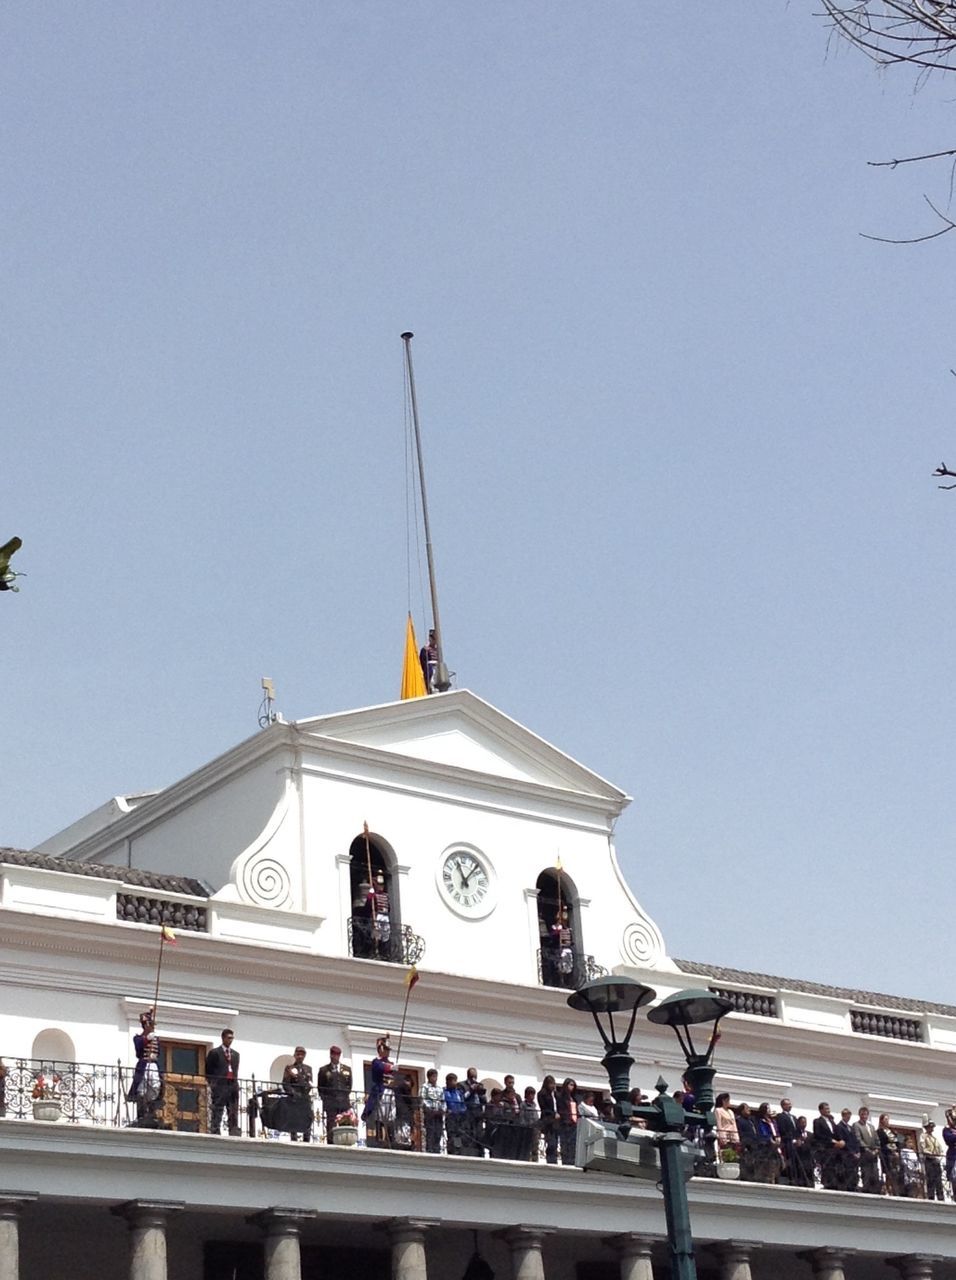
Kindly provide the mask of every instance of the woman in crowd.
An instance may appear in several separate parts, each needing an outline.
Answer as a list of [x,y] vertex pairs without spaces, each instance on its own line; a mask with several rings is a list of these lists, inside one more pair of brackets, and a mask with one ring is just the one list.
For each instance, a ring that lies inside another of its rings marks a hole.
[[755,1181],[755,1155],[757,1143],[757,1129],[748,1104],[744,1102],[738,1105],[737,1114],[737,1126],[740,1149],[740,1156],[741,1180],[748,1181]]
[[597,1108],[594,1104],[594,1094],[589,1092],[584,1094],[583,1100],[578,1105],[578,1116],[595,1120],[599,1119],[599,1113]]
[[881,1160],[888,1194],[898,1196],[903,1194],[899,1139],[891,1127],[888,1114],[884,1113],[879,1116],[877,1135],[880,1145]]
[[738,1131],[735,1113],[730,1105],[730,1094],[725,1092],[718,1095],[715,1101],[715,1111],[718,1148],[737,1147],[739,1143]]
[[759,1182],[775,1184],[779,1176],[781,1164],[779,1133],[768,1102],[759,1105],[756,1120],[757,1142],[755,1154],[754,1169],[755,1180]]
[[554,1076],[546,1075],[536,1096],[540,1114],[541,1131],[545,1141],[546,1161],[550,1164],[558,1164],[558,1126],[556,1084]]
[[571,1078],[566,1078],[556,1096],[556,1105],[558,1121],[558,1134],[562,1165],[574,1165],[578,1114],[578,1102],[576,1092],[576,1082]]
[[949,1108],[945,1114],[946,1123],[943,1128],[941,1136],[945,1146],[945,1174],[955,1198],[956,1198],[956,1108]]

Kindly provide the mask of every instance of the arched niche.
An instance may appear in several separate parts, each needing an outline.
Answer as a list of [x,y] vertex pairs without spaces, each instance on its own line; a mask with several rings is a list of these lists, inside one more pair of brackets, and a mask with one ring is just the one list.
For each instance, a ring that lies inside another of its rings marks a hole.
[[72,1063],[76,1061],[76,1051],[71,1037],[60,1028],[45,1028],[34,1038],[31,1057],[45,1065]]
[[294,1059],[291,1054],[283,1054],[276,1058],[271,1065],[269,1072],[269,1082],[275,1084],[281,1083],[286,1066],[293,1065]]
[[579,895],[575,884],[563,869],[550,866],[541,872],[536,880],[539,942],[539,974],[543,985],[572,989],[582,985],[581,970],[582,943],[580,936],[580,914],[578,906]]
[[359,958],[402,961],[403,956],[400,933],[401,924],[396,855],[390,845],[380,834],[363,832],[356,836],[349,848],[351,911],[349,926],[350,954]]

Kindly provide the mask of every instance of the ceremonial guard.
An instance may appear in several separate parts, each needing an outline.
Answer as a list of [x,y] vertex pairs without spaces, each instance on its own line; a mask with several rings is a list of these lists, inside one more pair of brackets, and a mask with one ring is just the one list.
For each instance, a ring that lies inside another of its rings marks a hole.
[[240,1055],[232,1046],[235,1033],[230,1029],[224,1029],[221,1034],[221,1045],[211,1050],[205,1057],[205,1071],[210,1091],[211,1113],[209,1131],[219,1135],[224,1111],[227,1117],[229,1136],[241,1136],[238,1118],[239,1093],[238,1076]]
[[383,871],[379,870],[375,873],[374,884],[369,892],[369,910],[371,921],[371,930],[376,952],[383,958],[387,958],[391,933],[390,903]]
[[311,1066],[305,1063],[306,1051],[304,1047],[298,1046],[294,1049],[293,1062],[284,1069],[282,1081],[283,1087],[288,1099],[287,1107],[280,1109],[280,1122],[276,1126],[290,1132],[292,1141],[297,1141],[300,1133],[304,1142],[310,1142],[313,1117],[311,1098],[313,1079]]
[[153,1010],[146,1010],[140,1017],[141,1031],[132,1038],[137,1061],[127,1099],[137,1104],[137,1124],[141,1127],[159,1127],[156,1113],[162,1094],[162,1080],[160,1068],[160,1043],[156,1033]]
[[383,1036],[376,1041],[376,1058],[371,1065],[371,1075],[372,1083],[362,1115],[367,1127],[367,1143],[369,1147],[389,1147],[393,1145],[396,1114],[396,1103],[394,1089],[394,1067],[390,1059],[390,1048],[387,1038]]
[[553,963],[556,971],[562,978],[561,985],[571,985],[567,980],[573,973],[574,964],[573,943],[573,937],[567,907],[561,907],[558,912],[557,917],[551,928]]
[[317,1086],[323,1109],[327,1143],[333,1143],[332,1132],[338,1115],[346,1112],[351,1108],[352,1072],[350,1067],[341,1063],[341,1048],[334,1044],[330,1049],[330,1061],[319,1070],[317,1078]]

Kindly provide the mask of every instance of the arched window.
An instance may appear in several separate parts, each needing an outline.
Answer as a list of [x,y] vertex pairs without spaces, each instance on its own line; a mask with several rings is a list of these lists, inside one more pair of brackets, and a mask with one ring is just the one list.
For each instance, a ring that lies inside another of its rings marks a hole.
[[292,1066],[294,1060],[293,1056],[289,1054],[283,1054],[276,1058],[270,1067],[269,1080],[272,1084],[277,1084],[281,1083],[286,1066]]
[[397,888],[397,877],[393,874],[396,861],[390,846],[379,836],[362,833],[354,839],[349,850],[350,869],[351,909],[348,932],[350,954],[356,957],[402,962],[404,958]]
[[67,1033],[57,1028],[46,1028],[34,1038],[31,1057],[35,1060],[39,1060],[43,1066],[59,1065],[76,1062],[76,1053],[73,1041]]
[[582,985],[588,980],[586,960],[581,951],[577,889],[562,868],[548,868],[537,877],[536,887],[538,891],[539,965],[539,978],[544,985],[572,989]]

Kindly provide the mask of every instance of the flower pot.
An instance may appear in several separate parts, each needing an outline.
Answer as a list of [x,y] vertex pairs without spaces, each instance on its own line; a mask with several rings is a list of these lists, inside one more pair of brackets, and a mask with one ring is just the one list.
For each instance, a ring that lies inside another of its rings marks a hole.
[[337,1145],[352,1146],[356,1144],[357,1138],[357,1127],[348,1125],[338,1125],[332,1131],[332,1144]]
[[740,1167],[739,1163],[730,1163],[718,1162],[716,1168],[718,1177],[730,1180],[737,1180],[740,1176]]
[[57,1121],[61,1118],[62,1110],[60,1101],[56,1099],[34,1099],[32,1106],[34,1119],[40,1121]]

